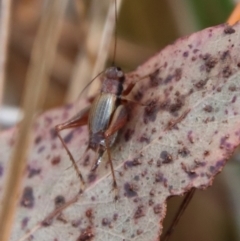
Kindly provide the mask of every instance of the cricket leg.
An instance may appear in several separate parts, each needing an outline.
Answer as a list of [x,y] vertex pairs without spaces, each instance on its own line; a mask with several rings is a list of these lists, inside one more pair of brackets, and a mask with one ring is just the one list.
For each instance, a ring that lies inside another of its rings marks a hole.
[[146,76],[143,76],[134,82],[128,84],[128,85],[124,90],[122,93],[123,96],[125,96],[129,94],[135,86],[137,83],[146,78],[150,76],[148,75],[144,75]]
[[115,191],[115,200],[119,199],[118,198],[118,189],[115,174],[112,161],[109,142],[109,137],[114,134],[114,133],[120,129],[126,124],[128,115],[126,107],[124,105],[120,105],[116,110],[114,113],[113,117],[109,126],[107,130],[105,131],[104,136],[105,136],[106,148],[110,165],[113,181],[113,187]]
[[60,131],[71,128],[79,127],[87,124],[88,120],[88,115],[90,108],[89,106],[81,111],[76,115],[72,118],[66,122],[55,126],[55,128],[57,135],[66,151],[69,156],[73,166],[80,180],[81,184],[81,192],[82,190],[83,192],[85,183],[82,175],[78,167],[74,158],[63,139],[60,134]]

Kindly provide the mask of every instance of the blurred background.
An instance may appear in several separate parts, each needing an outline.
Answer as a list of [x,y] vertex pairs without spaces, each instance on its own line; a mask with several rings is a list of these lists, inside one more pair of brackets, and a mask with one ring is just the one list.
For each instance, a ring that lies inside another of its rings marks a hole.
[[[192,33],[207,27],[223,23],[227,20],[234,8],[236,1],[230,0],[144,0],[123,0],[122,6],[118,16],[117,29],[117,40],[116,65],[121,67],[125,72],[131,71],[161,49],[178,38]],[[61,34],[56,57],[50,77],[50,82],[44,103],[42,111],[74,101],[82,89],[75,86],[85,86],[92,78],[91,70],[93,69],[96,60],[99,44],[110,0],[69,0]],[[239,157],[236,153],[221,175],[216,178],[213,186],[206,191],[197,191],[194,197],[171,238],[172,241],[180,240],[189,241],[230,241],[240,240],[240,172]],[[12,126],[18,117],[19,106],[21,101],[32,48],[42,14],[46,9],[46,1],[40,0],[14,0],[12,3],[8,58],[7,63],[6,81],[4,86],[3,103],[0,114],[0,126],[5,127]],[[170,198],[168,209],[168,217],[164,224],[167,228],[182,198]],[[109,53],[108,67],[111,63],[113,52],[113,45]]]

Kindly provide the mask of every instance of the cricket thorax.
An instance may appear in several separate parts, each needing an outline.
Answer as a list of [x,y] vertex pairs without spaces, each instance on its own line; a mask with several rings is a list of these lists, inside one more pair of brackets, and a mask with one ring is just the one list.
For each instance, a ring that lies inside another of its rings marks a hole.
[[119,68],[115,67],[111,67],[106,70],[105,75],[103,81],[101,92],[105,93],[109,93],[117,95],[121,95],[123,88],[123,83],[125,79],[125,77],[123,71]]

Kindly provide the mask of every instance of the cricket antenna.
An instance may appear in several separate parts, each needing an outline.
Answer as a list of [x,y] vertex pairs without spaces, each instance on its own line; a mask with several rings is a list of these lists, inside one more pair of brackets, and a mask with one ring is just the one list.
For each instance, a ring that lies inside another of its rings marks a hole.
[[115,24],[114,39],[114,48],[113,53],[112,66],[115,66],[115,61],[117,46],[117,19],[118,21],[117,16],[117,0],[114,0],[115,14]]

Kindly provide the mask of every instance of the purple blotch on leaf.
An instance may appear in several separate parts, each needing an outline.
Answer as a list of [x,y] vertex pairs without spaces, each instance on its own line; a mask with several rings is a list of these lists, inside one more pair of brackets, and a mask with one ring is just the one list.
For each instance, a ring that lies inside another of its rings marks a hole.
[[26,186],[23,191],[22,197],[20,203],[23,207],[28,208],[32,208],[34,206],[34,202],[35,200],[32,187],[28,186]]
[[1,163],[0,164],[0,178],[3,174],[3,167]]
[[64,203],[65,205],[65,200],[64,196],[60,195],[59,195],[57,196],[56,196],[54,200],[55,206],[57,208],[61,207]]
[[66,135],[63,139],[65,143],[68,143],[72,140],[74,131],[72,131]]
[[33,177],[40,174],[41,172],[41,168],[33,168],[29,166],[28,165],[27,171],[28,169],[28,178],[32,178]]
[[130,198],[133,197],[137,196],[137,193],[135,189],[134,191],[134,188],[133,184],[131,184],[127,182],[127,183],[124,184],[125,195]]

